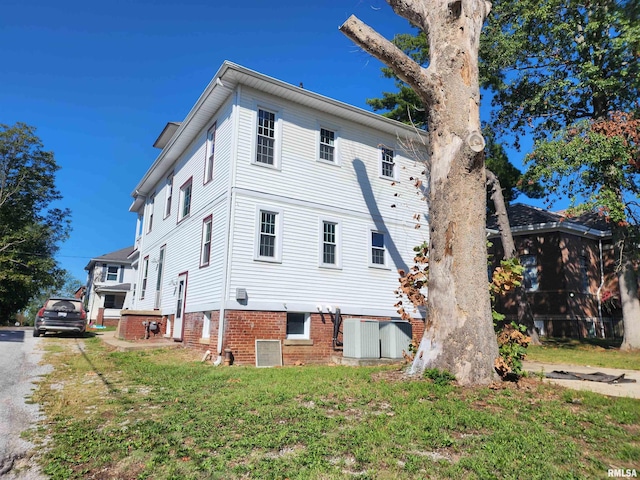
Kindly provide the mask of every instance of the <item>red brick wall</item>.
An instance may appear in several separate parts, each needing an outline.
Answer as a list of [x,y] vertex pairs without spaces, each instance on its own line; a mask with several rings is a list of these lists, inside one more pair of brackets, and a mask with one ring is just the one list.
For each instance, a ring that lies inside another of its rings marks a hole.
[[[311,313],[310,337],[313,344],[309,345],[286,341],[286,312],[273,312],[232,310],[226,312],[226,316],[223,349],[231,348],[234,363],[240,365],[255,365],[255,339],[271,339],[282,340],[283,365],[329,363],[333,355],[341,355],[341,350],[334,351],[332,346],[333,326],[330,315],[325,313],[324,318],[318,313]],[[219,319],[219,312],[213,311],[211,321],[211,331],[209,343],[200,343],[204,315],[200,312],[185,314],[185,346],[202,350],[210,350],[216,354]],[[418,344],[424,332],[424,322],[420,320],[413,320],[412,325],[413,338]],[[381,321],[391,319],[388,317],[376,317]]]
[[162,317],[159,311],[134,311],[130,310],[122,312],[116,333],[116,338],[128,340],[139,340],[145,338],[145,327],[142,322],[149,322],[154,321],[160,323],[160,330],[155,336],[152,332],[149,338],[160,338],[164,335],[166,327],[166,322],[162,322]]

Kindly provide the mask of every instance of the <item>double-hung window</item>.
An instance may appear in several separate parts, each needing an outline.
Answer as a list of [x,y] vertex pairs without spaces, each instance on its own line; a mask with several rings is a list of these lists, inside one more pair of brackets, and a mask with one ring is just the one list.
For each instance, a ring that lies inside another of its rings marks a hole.
[[147,256],[143,259],[142,276],[142,284],[140,292],[140,299],[144,299],[146,291],[148,278],[149,257]]
[[180,189],[180,209],[179,213],[178,220],[179,221],[189,216],[191,211],[192,189],[192,179],[190,178]]
[[336,135],[334,131],[325,128],[321,128],[320,133],[319,156],[320,160],[326,161],[332,163],[336,163],[335,146],[336,139]]
[[258,233],[256,241],[256,250],[255,259],[262,260],[275,262],[279,262],[281,258],[282,231],[282,212],[274,209],[262,209],[258,210],[257,227]]
[[325,267],[341,268],[341,258],[340,245],[341,239],[340,224],[338,221],[323,219],[320,223],[320,266]]
[[153,227],[154,210],[155,200],[155,194],[152,194],[149,198],[148,206],[147,225],[147,233],[151,232]]
[[375,231],[371,231],[371,235],[370,260],[372,266],[386,266],[386,255],[385,238],[385,234],[381,232]]
[[215,146],[216,134],[216,123],[214,123],[212,127],[208,130],[207,134],[206,149],[206,158],[205,173],[204,182],[205,184],[209,182],[213,179],[214,163]]
[[394,151],[386,147],[381,147],[381,176],[386,178],[395,179],[395,166]]
[[275,166],[276,148],[275,150],[276,134],[275,128],[276,126],[276,113],[262,109],[258,109],[257,137],[256,152],[256,163]]
[[119,271],[119,267],[115,265],[108,265],[106,268],[106,281],[118,281]]
[[521,255],[520,258],[520,262],[524,269],[523,272],[523,284],[525,291],[537,291],[539,287],[537,258],[536,255]]
[[210,262],[211,253],[212,233],[212,217],[210,216],[203,220],[202,235],[202,242],[201,259],[200,266],[208,266]]
[[171,206],[173,191],[173,172],[166,179],[166,196],[165,203],[164,218],[168,217],[171,213]]

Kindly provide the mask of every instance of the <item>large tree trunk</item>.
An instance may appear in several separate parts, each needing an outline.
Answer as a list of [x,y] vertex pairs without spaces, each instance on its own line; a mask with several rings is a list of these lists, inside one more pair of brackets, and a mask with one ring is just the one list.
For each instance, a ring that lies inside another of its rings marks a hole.
[[[516,257],[516,251],[507,211],[506,205],[499,180],[495,174],[487,169],[487,183],[491,192],[491,199],[494,205],[503,249],[503,258],[506,260]],[[541,345],[538,333],[535,327],[532,310],[523,285],[515,289],[515,299],[517,306],[517,319],[518,323],[527,326],[527,334],[531,339],[531,345]]]
[[480,31],[491,4],[476,0],[455,1],[445,0],[387,0],[395,12],[421,28],[429,36],[430,66],[424,70],[387,40],[352,16],[340,28],[349,38],[393,69],[397,76],[410,85],[422,99],[427,110],[430,139],[429,203],[430,227],[428,312],[425,332],[411,369],[412,373],[420,373],[426,368],[439,368],[453,373],[460,384],[485,384],[495,380],[494,361],[499,355],[492,323],[486,271],[486,199],[484,157],[479,115],[478,52]]
[[640,301],[638,297],[638,278],[633,263],[628,259],[624,259],[618,273],[619,289],[623,315],[624,335],[621,350],[625,351],[640,349]]

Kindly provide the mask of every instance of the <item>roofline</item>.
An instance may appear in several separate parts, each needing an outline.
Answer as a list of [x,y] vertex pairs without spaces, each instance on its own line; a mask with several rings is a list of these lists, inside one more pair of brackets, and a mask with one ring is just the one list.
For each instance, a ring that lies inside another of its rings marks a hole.
[[[160,168],[166,168],[164,161],[194,119],[200,114],[202,106],[207,102],[214,90],[221,88],[226,90],[230,96],[237,86],[230,87],[225,85],[226,77],[231,71],[238,73],[241,77],[237,83],[242,84],[251,78],[286,90],[294,93],[300,99],[309,98],[348,112],[354,113],[378,124],[377,128],[388,133],[396,134],[399,128],[412,136],[427,136],[427,132],[380,115],[301,88],[228,61],[224,61],[221,66],[185,118],[180,124],[177,130],[140,181],[130,195],[135,199],[129,209],[130,212],[136,212],[142,205],[143,201],[142,197],[146,197],[149,193],[149,188],[155,186],[155,182],[151,185],[146,185],[154,172]],[[194,140],[195,136],[187,139],[187,144]],[[178,156],[183,152],[178,152]]]
[[[524,234],[534,232],[540,232],[561,231],[567,233],[580,234],[586,237],[597,239],[601,239],[611,237],[612,233],[608,230],[601,230],[589,227],[570,221],[564,221],[560,222],[550,222],[538,224],[525,225],[512,227],[511,230],[512,234]],[[496,237],[500,235],[491,233],[490,237]]]

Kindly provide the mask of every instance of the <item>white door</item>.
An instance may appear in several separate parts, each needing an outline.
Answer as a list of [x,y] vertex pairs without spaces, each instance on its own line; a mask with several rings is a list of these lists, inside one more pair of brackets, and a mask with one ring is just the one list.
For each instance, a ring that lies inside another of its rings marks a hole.
[[184,322],[183,324],[184,310],[186,297],[187,277],[187,273],[178,276],[176,311],[173,328],[173,339],[176,340],[182,341],[183,337],[183,330]]

